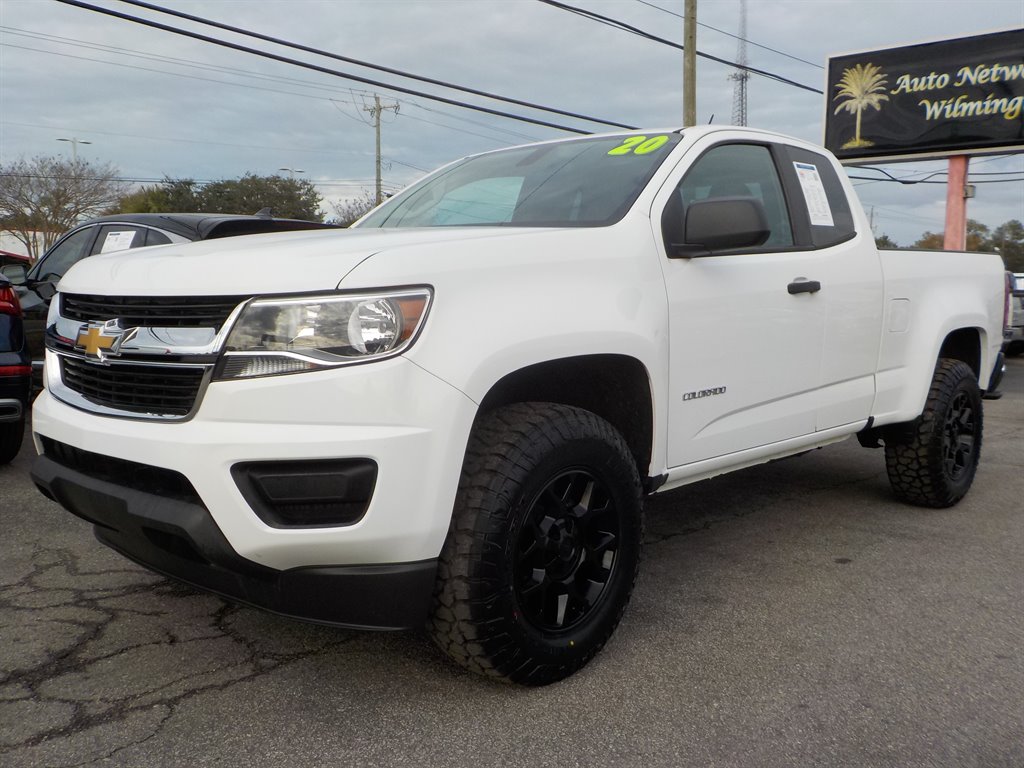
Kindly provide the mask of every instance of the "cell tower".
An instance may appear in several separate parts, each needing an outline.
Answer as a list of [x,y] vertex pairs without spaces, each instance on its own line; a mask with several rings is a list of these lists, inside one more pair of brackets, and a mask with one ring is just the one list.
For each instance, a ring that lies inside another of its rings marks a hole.
[[[735,126],[747,126],[747,82],[750,75],[746,69],[739,69],[728,77],[734,81],[732,122]],[[736,59],[737,63],[744,66],[748,64],[746,39],[747,31],[747,0],[740,0],[740,23]]]

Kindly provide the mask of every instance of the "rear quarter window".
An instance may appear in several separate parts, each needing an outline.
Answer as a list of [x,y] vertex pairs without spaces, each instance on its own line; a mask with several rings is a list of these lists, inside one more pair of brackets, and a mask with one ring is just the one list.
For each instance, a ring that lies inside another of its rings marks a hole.
[[783,153],[788,161],[784,172],[790,177],[792,187],[795,191],[794,212],[803,217],[810,230],[811,245],[815,248],[826,248],[846,241],[854,237],[856,233],[851,209],[845,192],[831,162],[820,154],[797,147],[783,146]]

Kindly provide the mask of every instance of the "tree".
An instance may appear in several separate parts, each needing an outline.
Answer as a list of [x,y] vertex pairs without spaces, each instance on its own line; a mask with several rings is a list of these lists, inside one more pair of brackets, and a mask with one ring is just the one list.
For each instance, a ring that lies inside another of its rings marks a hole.
[[843,145],[843,149],[867,147],[873,146],[873,142],[861,138],[861,123],[863,111],[869,107],[880,110],[882,101],[887,101],[889,97],[885,93],[886,79],[880,68],[870,64],[859,64],[852,68],[844,70],[842,77],[837,86],[839,92],[833,100],[845,97],[847,99],[836,108],[834,114],[844,110],[856,114],[855,137]]
[[150,213],[173,212],[197,212],[201,210],[199,190],[195,181],[189,179],[179,180],[166,178],[163,182],[157,185],[145,186],[122,197],[109,213]]
[[335,213],[335,218],[332,223],[347,227],[375,207],[375,197],[374,193],[367,191],[359,197],[333,203],[332,207]]
[[313,184],[308,181],[277,176],[259,176],[248,174],[239,179],[218,181],[202,185],[190,179],[175,180],[168,178],[156,185],[144,186],[121,197],[109,213],[205,212],[210,213],[252,214],[269,207],[274,216],[322,221],[322,215],[319,210],[322,199]]
[[[980,251],[993,250],[990,244],[990,231],[987,226],[973,219],[968,219],[966,225],[966,251]],[[913,248],[918,248],[934,250],[944,250],[944,233],[925,232],[923,236],[913,244]]]
[[264,208],[270,208],[273,215],[282,217],[322,221],[322,215],[319,210],[322,199],[313,184],[307,180],[272,176],[263,177],[249,174],[239,179],[214,182],[205,185],[199,192],[201,210],[209,212],[238,213],[255,213]]
[[50,156],[38,156],[28,160],[22,158],[0,167],[0,230],[9,232],[24,245],[30,258],[36,259],[62,234],[85,218],[99,214],[123,193],[123,185],[118,179],[118,171],[110,164],[96,165],[82,159],[68,160]]
[[1024,272],[1024,224],[1018,220],[1010,220],[996,228],[987,242],[987,250],[998,251],[1003,259],[1006,269],[1015,272]]
[[992,250],[989,244],[990,229],[985,225],[972,219],[968,219],[966,226],[966,251],[977,251]]
[[943,250],[944,244],[944,237],[943,233],[934,233],[926,231],[912,246],[914,248],[933,250]]
[[898,244],[894,241],[886,234],[883,234],[875,238],[876,247],[880,249],[895,249],[899,248]]

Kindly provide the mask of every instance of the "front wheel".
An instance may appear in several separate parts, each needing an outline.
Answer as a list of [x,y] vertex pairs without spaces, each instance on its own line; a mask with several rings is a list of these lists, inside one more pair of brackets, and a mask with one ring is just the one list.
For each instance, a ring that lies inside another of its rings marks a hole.
[[886,440],[886,463],[891,486],[900,499],[915,505],[937,508],[949,507],[960,501],[970,489],[980,457],[983,424],[981,395],[974,372],[965,362],[943,358],[938,362],[923,413],[910,434],[894,440]]
[[449,535],[442,553],[429,630],[435,642],[452,658],[473,671],[517,683],[540,686],[565,678],[584,666],[603,646],[619,622],[630,596],[638,568],[642,535],[642,497],[637,467],[621,435],[602,418],[581,409],[549,403],[525,403],[505,407],[483,416],[471,435]]

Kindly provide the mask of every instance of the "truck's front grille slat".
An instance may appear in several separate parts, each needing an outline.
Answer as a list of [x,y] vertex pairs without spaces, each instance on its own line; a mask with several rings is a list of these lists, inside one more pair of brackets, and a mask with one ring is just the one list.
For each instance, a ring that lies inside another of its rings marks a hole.
[[181,297],[115,297],[79,294],[61,294],[61,311],[65,318],[86,322],[120,319],[122,327],[198,327],[220,329],[234,309],[249,297],[241,296],[224,296],[192,297],[183,301]]
[[61,375],[65,386],[95,404],[110,408],[135,413],[185,417],[192,411],[202,385],[206,369],[199,367],[182,367],[134,365],[99,365],[69,357],[61,357]]

